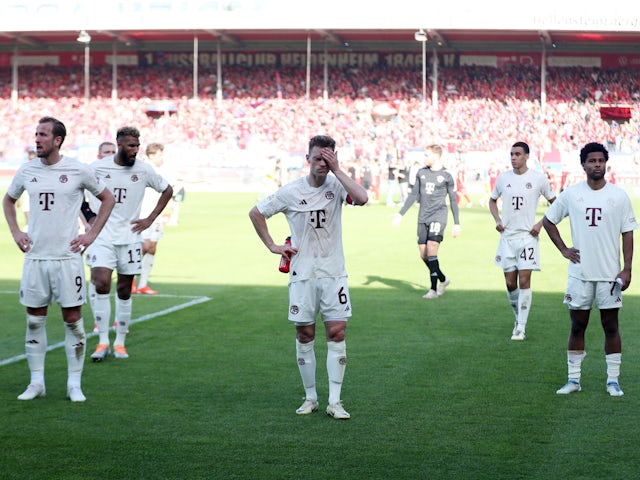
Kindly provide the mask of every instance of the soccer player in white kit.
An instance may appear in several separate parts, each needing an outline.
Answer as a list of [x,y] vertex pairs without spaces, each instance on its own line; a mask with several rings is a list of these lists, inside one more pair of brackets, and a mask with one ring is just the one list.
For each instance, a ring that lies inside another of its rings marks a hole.
[[[143,241],[143,254],[139,282],[136,288],[134,281],[132,293],[155,295],[157,292],[147,285],[155,261],[155,257],[158,243],[164,234],[164,224],[169,220],[168,210],[173,210],[169,207],[154,221],[151,227],[140,233]],[[159,143],[150,143],[146,148],[146,153],[148,161],[157,171],[167,178],[169,177],[162,169],[164,162],[164,146]],[[144,216],[155,208],[160,194],[149,189],[145,194],[142,206],[141,212]],[[173,209],[177,208],[178,203],[174,203]]]
[[[26,307],[27,321],[25,348],[31,377],[27,389],[18,396],[18,400],[31,400],[46,394],[44,370],[47,346],[46,323],[49,306],[54,298],[60,306],[65,327],[65,349],[68,365],[67,396],[73,403],[87,400],[80,387],[86,348],[86,339],[81,308],[85,300],[85,284],[82,251],[92,243],[103,227],[114,205],[114,197],[102,181],[98,180],[88,166],[59,154],[66,135],[66,129],[63,123],[52,117],[42,117],[38,124],[35,137],[37,158],[19,167],[3,199],[4,214],[15,242],[25,255],[20,291],[20,303]],[[101,205],[91,230],[78,236],[78,217],[86,189],[102,201]],[[29,192],[30,210],[29,233],[20,231],[16,218],[16,202],[25,190]]]
[[[507,292],[507,297],[515,316],[515,320],[511,340],[521,341],[525,339],[525,332],[532,301],[531,272],[540,270],[539,232],[542,228],[542,219],[536,223],[536,212],[540,195],[552,203],[556,199],[545,174],[528,168],[527,163],[530,151],[528,144],[524,142],[516,142],[511,148],[510,156],[513,169],[500,174],[490,195],[489,209],[496,223],[496,229],[500,234],[500,240],[494,260],[495,264],[503,269]],[[502,216],[500,216],[498,200],[502,196]]]
[[[622,306],[622,291],[630,287],[633,252],[633,230],[639,228],[627,192],[605,180],[608,152],[604,146],[598,143],[589,143],[580,150],[580,160],[588,180],[569,187],[561,193],[545,214],[543,224],[551,239],[563,256],[569,260],[568,277],[564,300],[569,309],[571,324],[567,349],[568,381],[556,394],[568,394],[580,391],[581,365],[585,355],[585,334],[593,303],[600,311],[600,317],[605,336],[604,347],[607,373],[606,390],[611,396],[623,396],[618,380],[621,362],[621,341],[618,325],[619,310]],[[556,225],[566,216],[570,217],[571,236],[574,247],[567,247]],[[620,263],[620,244],[622,244],[622,270]]]
[[[142,244],[140,232],[148,228],[162,211],[173,194],[172,186],[148,164],[135,160],[140,146],[139,138],[140,134],[136,128],[127,126],[119,129],[116,136],[117,154],[101,158],[90,165],[97,178],[105,182],[115,197],[115,207],[104,228],[92,246],[87,250],[86,261],[91,269],[91,279],[96,295],[92,303],[95,322],[98,326],[99,340],[95,351],[91,356],[94,362],[100,362],[110,355],[109,324],[111,313],[110,293],[112,273],[114,269],[118,272],[116,285],[117,293],[115,303],[116,336],[113,345],[115,357],[121,359],[130,357],[124,345],[132,312],[131,289],[134,276],[140,272],[142,253]],[[146,218],[139,218],[143,199],[147,186],[162,193],[153,211]],[[92,207],[98,202],[89,195],[89,201]]]
[[[316,318],[320,315],[324,323],[327,342],[327,368],[329,380],[329,397],[326,413],[336,419],[349,419],[350,415],[343,407],[341,399],[341,389],[346,366],[345,332],[348,318],[352,315],[342,242],[341,214],[343,201],[355,205],[364,205],[368,200],[367,191],[341,169],[335,149],[335,140],[325,134],[311,137],[306,158],[311,168],[308,175],[280,188],[272,195],[258,203],[248,214],[259,237],[272,253],[289,258],[291,262],[289,274],[289,319],[296,326],[296,346],[297,360],[305,391],[305,401],[296,411],[297,414],[310,414],[318,410],[318,395],[316,389],[316,361],[314,349]],[[291,246],[276,244],[268,231],[266,220],[277,213],[284,213],[291,230]]]

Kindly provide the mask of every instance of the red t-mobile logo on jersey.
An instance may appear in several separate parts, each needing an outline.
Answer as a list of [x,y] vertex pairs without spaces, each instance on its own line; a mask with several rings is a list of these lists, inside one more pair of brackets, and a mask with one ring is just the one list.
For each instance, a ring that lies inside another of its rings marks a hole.
[[523,204],[523,197],[515,196],[513,197],[512,198],[512,202],[511,202],[514,209],[515,210],[520,210]]
[[39,195],[39,203],[43,206],[43,210],[47,211],[52,209],[51,208],[54,204],[54,192],[41,192]]
[[602,210],[601,208],[591,207],[587,207],[586,210],[586,219],[588,223],[588,226],[598,226],[596,222],[602,220],[602,216],[601,214]]

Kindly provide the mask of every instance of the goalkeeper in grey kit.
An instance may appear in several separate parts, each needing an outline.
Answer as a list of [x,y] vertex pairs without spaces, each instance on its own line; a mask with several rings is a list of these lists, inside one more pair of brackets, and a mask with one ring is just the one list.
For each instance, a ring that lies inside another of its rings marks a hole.
[[444,294],[451,280],[442,272],[438,258],[438,251],[446,228],[448,216],[446,200],[449,196],[449,202],[454,221],[454,226],[452,232],[453,238],[460,235],[459,209],[456,200],[455,183],[452,175],[446,169],[441,161],[443,150],[440,145],[430,145],[425,150],[425,166],[417,172],[415,184],[399,213],[394,216],[393,226],[398,226],[402,220],[402,217],[417,200],[419,204],[419,209],[417,229],[417,236],[420,255],[430,272],[430,288],[422,298],[427,299],[435,299]]

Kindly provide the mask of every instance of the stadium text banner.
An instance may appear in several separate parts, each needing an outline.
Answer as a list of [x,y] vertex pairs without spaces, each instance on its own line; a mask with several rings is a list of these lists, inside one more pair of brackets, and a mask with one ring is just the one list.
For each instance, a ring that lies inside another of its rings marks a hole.
[[[326,57],[327,66],[335,68],[366,67],[421,68],[422,64],[422,53],[386,52],[327,52]],[[135,66],[159,66],[192,67],[194,58],[192,52],[130,52],[122,51],[114,57],[111,53],[99,52],[91,52],[91,66],[100,66],[113,64],[115,58],[118,65]],[[443,52],[438,55],[438,62],[441,67],[475,66],[504,67],[520,65],[540,67],[542,60],[541,54],[519,52],[494,54],[464,53],[451,53]],[[307,52],[226,52],[221,54],[221,64],[226,67],[231,66],[256,67],[303,67],[307,65]],[[576,54],[566,55],[556,54],[547,58],[547,65],[551,67],[565,67],[640,68],[640,55],[618,54]],[[83,64],[84,58],[79,52],[63,52],[57,53],[44,52],[40,53],[23,53],[18,56],[18,66],[74,66]],[[217,53],[203,50],[198,53],[198,65],[204,68],[217,68]],[[308,63],[315,67],[324,66],[325,53],[312,53]],[[8,67],[12,65],[12,54],[0,54],[0,67]],[[432,62],[433,58],[429,53],[427,61]]]

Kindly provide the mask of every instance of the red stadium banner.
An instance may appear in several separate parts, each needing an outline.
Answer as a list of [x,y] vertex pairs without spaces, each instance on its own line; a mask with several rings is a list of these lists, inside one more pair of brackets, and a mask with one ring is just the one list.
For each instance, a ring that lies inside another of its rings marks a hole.
[[629,121],[631,117],[631,108],[623,106],[603,106],[599,109],[602,120],[609,121],[615,121],[619,123],[623,123]]

